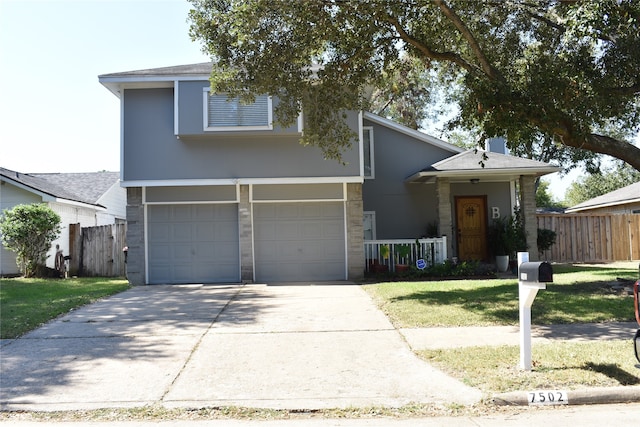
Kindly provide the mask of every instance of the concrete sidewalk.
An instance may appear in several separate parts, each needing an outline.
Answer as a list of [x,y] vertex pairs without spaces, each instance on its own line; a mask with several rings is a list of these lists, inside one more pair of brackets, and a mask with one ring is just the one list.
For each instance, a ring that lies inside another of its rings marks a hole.
[[[413,350],[440,349],[457,348],[469,346],[498,346],[503,345],[520,346],[519,326],[491,326],[489,327],[433,328],[399,329],[401,333]],[[581,342],[611,340],[629,340],[629,357],[633,358],[632,338],[639,326],[634,322],[611,322],[609,323],[577,324],[532,326],[531,336],[533,344],[543,344],[555,341],[570,341]],[[640,386],[620,386],[618,387],[591,387],[567,391],[568,400],[574,405],[624,403],[622,402],[640,402]],[[493,395],[492,400],[497,405],[528,405],[528,394],[526,390]]]
[[472,404],[481,400],[481,393],[444,374],[416,357],[402,337],[358,285],[340,284],[270,286],[260,285],[199,286],[181,285],[136,287],[60,318],[16,340],[4,342],[1,349],[1,385],[0,410],[73,410],[158,404],[168,407],[240,406],[291,409],[311,409],[375,405],[398,406],[412,402]]
[[[480,346],[519,345],[519,326],[488,326],[486,327],[462,327],[458,328],[446,327],[403,329],[399,330],[413,350],[439,349],[456,348],[468,346]],[[636,322],[612,322],[606,323],[547,325],[542,326],[532,325],[531,335],[533,344],[544,344],[559,340],[566,341],[579,341],[583,342],[607,340],[631,340],[639,326]]]

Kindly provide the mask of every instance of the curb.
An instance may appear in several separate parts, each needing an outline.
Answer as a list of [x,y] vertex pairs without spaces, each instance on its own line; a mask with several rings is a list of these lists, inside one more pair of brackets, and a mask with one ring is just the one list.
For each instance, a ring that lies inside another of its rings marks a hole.
[[587,389],[562,391],[566,394],[567,398],[565,403],[556,402],[552,403],[531,403],[528,398],[533,391],[527,392],[523,391],[511,392],[494,395],[491,400],[494,404],[501,406],[530,406],[553,405],[578,405],[627,403],[640,402],[640,386],[625,387],[591,388]]

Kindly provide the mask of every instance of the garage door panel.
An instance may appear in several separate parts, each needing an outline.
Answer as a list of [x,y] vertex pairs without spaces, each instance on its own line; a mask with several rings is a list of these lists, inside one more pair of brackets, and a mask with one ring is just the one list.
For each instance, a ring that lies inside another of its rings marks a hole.
[[195,231],[195,235],[193,237],[192,241],[205,242],[209,242],[215,240],[216,236],[215,224],[209,222],[205,223],[198,223],[194,224]]
[[192,224],[180,222],[181,223],[174,223],[169,225],[171,232],[170,240],[174,242],[192,242],[193,238]]
[[171,251],[169,245],[149,245],[149,256],[153,258],[167,260],[171,258]]
[[171,231],[169,225],[165,223],[157,223],[155,227],[149,229],[148,235],[149,239],[149,242],[165,242],[169,240]]
[[192,283],[235,282],[239,281],[239,243],[237,213],[237,205],[233,204],[226,205],[218,204],[212,205],[194,204],[192,205],[150,205],[147,211],[149,244],[149,283]]
[[276,225],[272,223],[262,222],[261,226],[254,228],[254,238],[257,244],[262,241],[269,241],[274,240],[276,235],[277,235],[276,230]]
[[254,206],[254,222],[256,279],[262,281],[341,280],[345,275],[344,224],[344,211],[342,202],[313,202],[309,203],[284,203],[262,204]]
[[275,207],[275,216],[271,218],[276,220],[297,219],[300,217],[300,206],[297,204],[281,204]]
[[193,219],[193,215],[194,211],[198,209],[198,205],[174,205],[170,211],[170,219],[176,221],[182,221],[189,222]]
[[170,206],[165,206],[157,205],[152,208],[148,209],[147,215],[148,221],[152,222],[157,223],[164,221],[168,221],[170,218]]

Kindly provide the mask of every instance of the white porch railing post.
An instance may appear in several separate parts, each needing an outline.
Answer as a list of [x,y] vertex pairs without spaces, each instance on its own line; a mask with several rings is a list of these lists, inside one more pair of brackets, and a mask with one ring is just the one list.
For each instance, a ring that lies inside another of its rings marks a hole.
[[[366,240],[364,240],[365,266],[365,272],[369,272],[373,264],[387,265],[389,271],[394,273],[397,249],[395,245],[410,245],[409,255],[397,260],[402,263],[415,264],[418,255],[425,260],[428,266],[444,262],[447,258],[447,242],[446,235],[438,238],[432,238],[418,239],[417,244],[415,239]],[[381,247],[386,244],[389,248],[388,257],[383,259],[381,253]]]

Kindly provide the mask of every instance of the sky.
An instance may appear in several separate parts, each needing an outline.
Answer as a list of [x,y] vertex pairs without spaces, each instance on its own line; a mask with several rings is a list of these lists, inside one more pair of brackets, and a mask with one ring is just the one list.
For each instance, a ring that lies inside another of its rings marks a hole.
[[120,167],[119,99],[98,82],[98,75],[116,72],[208,61],[208,57],[201,52],[200,45],[191,41],[188,34],[187,16],[190,5],[186,0],[53,0],[47,1],[19,0],[0,0],[0,166],[21,172],[67,172],[118,171]]
[[[0,0],[0,166],[23,173],[117,171],[120,167],[120,107],[119,100],[98,82],[98,75],[133,70],[205,62],[210,59],[202,52],[199,44],[190,40],[187,19],[190,3],[182,0]],[[556,199],[562,199],[567,187],[580,173],[574,172],[561,180],[555,173],[550,180],[550,190]]]

